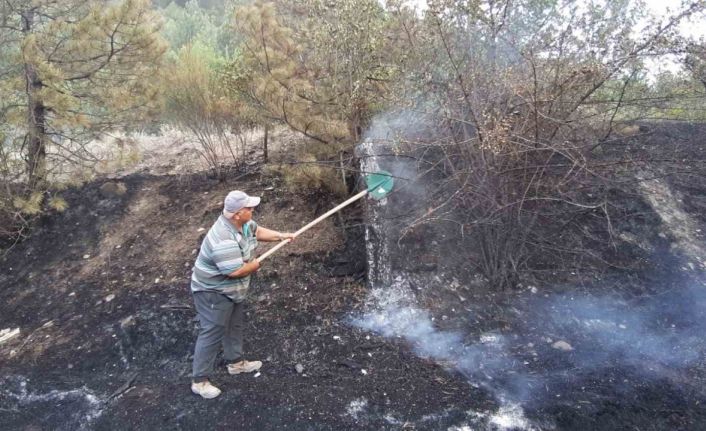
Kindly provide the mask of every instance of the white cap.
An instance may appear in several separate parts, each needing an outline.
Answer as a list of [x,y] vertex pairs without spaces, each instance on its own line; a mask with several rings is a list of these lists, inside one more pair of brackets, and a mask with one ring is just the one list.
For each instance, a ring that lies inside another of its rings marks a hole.
[[261,198],[248,195],[244,192],[238,190],[229,192],[224,201],[224,208],[223,212],[226,217],[230,218],[235,213],[243,208],[254,207],[260,204]]

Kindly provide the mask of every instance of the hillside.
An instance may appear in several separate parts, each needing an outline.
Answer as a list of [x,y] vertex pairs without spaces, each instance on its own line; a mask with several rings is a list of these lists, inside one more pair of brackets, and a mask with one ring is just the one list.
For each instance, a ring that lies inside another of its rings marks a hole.
[[[229,376],[222,367],[213,380],[225,391],[217,400],[205,401],[189,393],[189,376],[197,326],[188,287],[190,270],[202,237],[220,212],[223,195],[235,188],[264,197],[255,217],[262,226],[292,231],[338,203],[333,195],[287,193],[279,177],[266,173],[258,162],[221,184],[198,172],[174,169],[183,162],[169,157],[166,166],[143,166],[66,191],[67,211],[43,217],[30,238],[16,246],[0,262],[0,365],[0,423],[3,429],[237,429],[486,430],[702,429],[706,423],[706,368],[703,361],[706,300],[703,272],[703,126],[664,124],[632,138],[624,150],[672,159],[669,174],[643,178],[617,197],[612,240],[599,250],[615,267],[524,280],[517,290],[498,290],[471,276],[464,261],[474,249],[460,247],[452,226],[432,225],[398,242],[394,232],[401,227],[408,197],[401,193],[390,196],[388,213],[380,212],[389,240],[390,261],[380,266],[393,284],[368,288],[365,226],[373,224],[361,205],[345,209],[277,254],[257,274],[247,312],[246,349],[249,358],[264,360],[260,375]],[[670,148],[681,148],[678,160]]]
[[[224,395],[213,403],[192,396],[188,383],[197,325],[188,288],[190,269],[202,236],[219,213],[222,197],[234,187],[264,196],[256,218],[262,226],[293,230],[334,202],[332,197],[284,194],[276,179],[262,177],[256,170],[222,185],[208,180],[199,174],[186,177],[135,174],[122,178],[127,193],[105,197],[105,179],[69,192],[67,212],[46,217],[30,239],[14,249],[2,262],[0,328],[20,328],[20,335],[1,344],[2,378],[0,421],[5,429],[193,429],[207,427],[238,429],[291,429],[379,428],[391,425],[387,417],[406,423],[449,424],[471,405],[482,406],[468,382],[433,363],[418,358],[407,349],[344,324],[345,315],[361,305],[365,295],[362,227],[356,211],[349,209],[345,228],[329,222],[274,257],[258,273],[247,316],[246,348],[250,356],[264,361],[261,375],[231,377],[222,368],[214,380],[224,389]],[[357,413],[367,403],[380,414],[364,418]],[[296,373],[296,364],[304,366],[303,374]],[[450,417],[434,416],[444,410]]]

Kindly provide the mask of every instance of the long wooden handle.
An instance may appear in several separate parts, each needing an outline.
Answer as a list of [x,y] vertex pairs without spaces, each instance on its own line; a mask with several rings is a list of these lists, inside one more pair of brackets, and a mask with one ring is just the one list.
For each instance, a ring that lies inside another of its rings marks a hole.
[[[320,216],[294,233],[298,236],[326,218],[359,199],[367,194],[369,190],[365,190],[350,198],[344,202]],[[257,258],[261,262],[279,249],[293,240],[290,239],[286,239],[270,249]]]

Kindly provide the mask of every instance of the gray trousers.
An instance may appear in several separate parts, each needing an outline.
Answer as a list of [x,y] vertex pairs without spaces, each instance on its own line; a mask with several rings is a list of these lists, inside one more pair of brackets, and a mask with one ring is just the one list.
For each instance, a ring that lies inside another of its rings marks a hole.
[[236,303],[226,296],[216,292],[193,292],[193,298],[200,325],[200,329],[196,343],[193,361],[193,371],[192,375],[193,381],[198,382],[208,380],[209,375],[213,372],[215,359],[222,343],[224,354],[224,358],[228,363],[239,362],[242,358],[243,330],[243,316],[244,302]]

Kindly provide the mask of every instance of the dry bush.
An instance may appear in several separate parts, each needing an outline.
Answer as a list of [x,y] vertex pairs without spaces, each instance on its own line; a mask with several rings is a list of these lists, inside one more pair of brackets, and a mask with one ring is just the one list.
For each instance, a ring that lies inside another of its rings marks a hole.
[[285,184],[289,189],[302,192],[324,190],[343,196],[348,192],[345,180],[342,176],[340,168],[342,163],[333,161],[327,163],[332,157],[330,153],[331,146],[313,142],[304,142],[300,139],[293,144],[295,150],[288,154],[283,154],[280,163],[269,165],[268,171],[281,175]]
[[[696,1],[665,22],[656,24],[636,39],[629,30],[635,25],[637,13],[627,2],[611,2],[587,11],[577,1],[568,3],[577,13],[569,17],[556,6],[532,1],[509,2],[481,1],[470,9],[465,3],[450,0],[433,2],[423,22],[399,9],[397,17],[407,34],[407,78],[397,93],[418,95],[413,108],[430,118],[435,127],[429,139],[412,142],[437,180],[436,202],[415,224],[452,218],[462,227],[469,250],[477,252],[471,263],[496,287],[514,286],[523,272],[545,269],[569,270],[590,260],[600,262],[596,243],[606,246],[612,242],[611,212],[617,209],[610,195],[638,169],[656,162],[647,155],[614,150],[612,145],[621,140],[611,133],[615,125],[639,118],[649,104],[644,93],[643,59],[680,49],[673,27],[682,19],[704,8]],[[602,225],[599,231],[593,230],[599,219]]]

